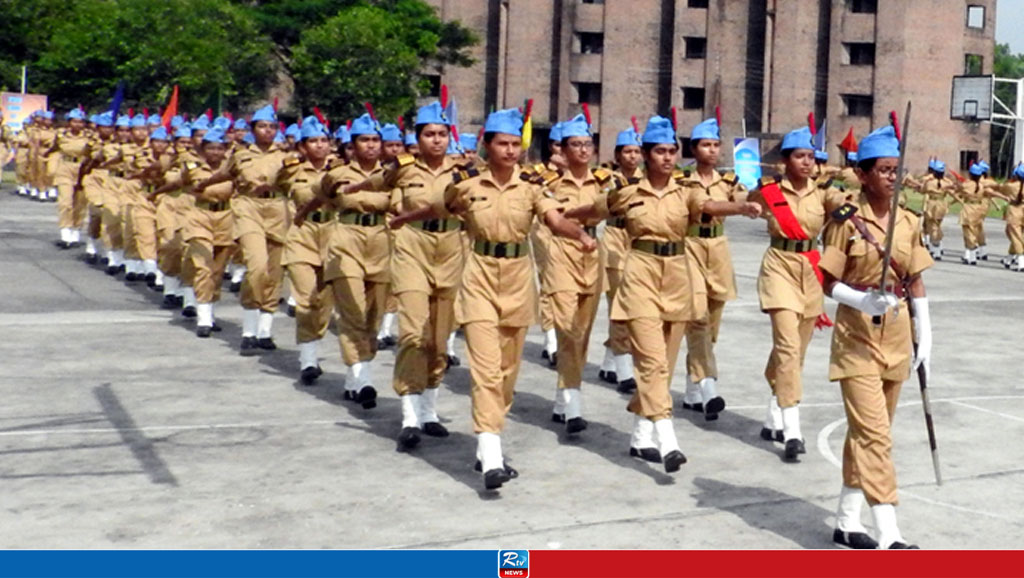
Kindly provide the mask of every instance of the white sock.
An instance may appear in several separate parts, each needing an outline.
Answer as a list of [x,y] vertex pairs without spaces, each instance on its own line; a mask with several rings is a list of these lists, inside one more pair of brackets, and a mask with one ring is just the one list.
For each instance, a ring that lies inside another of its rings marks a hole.
[[556,331],[553,327],[552,329],[546,331],[545,336],[545,349],[549,354],[556,353],[558,348],[557,343]]
[[699,382],[699,385],[702,402],[706,405],[711,400],[718,396],[716,388],[717,379],[713,377],[707,377]]
[[553,409],[553,414],[565,415],[566,407],[567,398],[565,394],[565,390],[556,386]]
[[319,341],[309,341],[311,342],[298,343],[300,368],[304,369],[318,366],[318,347]]
[[893,542],[905,542],[898,528],[895,507],[891,504],[879,504],[871,507],[872,514],[878,534],[879,549],[887,549]]
[[436,411],[436,402],[439,391],[439,388],[430,388],[423,391],[420,396],[419,409],[419,420],[421,424],[430,423],[436,423],[440,421]]
[[160,286],[164,285],[165,278],[163,272],[157,269],[155,273],[155,279],[154,283],[156,286]]
[[395,313],[385,313],[383,317],[379,331],[376,339],[383,339],[392,335],[391,330],[392,325],[395,317]]
[[115,260],[119,266],[124,264],[125,260],[124,251],[125,250],[121,249],[119,250],[114,250]]
[[977,249],[977,257],[980,258],[987,256],[987,249],[985,245],[980,245]]
[[247,270],[245,266],[241,265],[236,265],[233,270],[231,276],[231,283],[241,283]]
[[687,376],[686,389],[684,395],[684,403],[690,404],[703,403],[700,386],[692,381]]
[[671,418],[665,418],[654,422],[654,428],[657,434],[659,450],[663,457],[671,452],[680,450],[674,430],[673,422]]
[[799,405],[781,409],[783,426],[784,440],[788,441],[792,439],[803,440],[800,424]]
[[627,354],[617,355],[615,357],[615,366],[617,377],[617,379],[620,383],[634,378],[633,365],[633,355],[628,353]]
[[[185,287],[183,290],[183,307],[195,307],[197,303],[196,296],[193,287]],[[244,322],[244,311],[243,313],[243,324]]]
[[611,349],[606,347],[603,360],[601,366],[601,371],[609,372],[616,370],[615,360],[615,356]]
[[867,533],[861,521],[861,510],[865,500],[861,489],[849,487],[844,485],[839,496],[839,502],[836,516],[837,520],[836,525],[838,529],[847,532],[856,532]]
[[646,418],[639,416],[635,416],[633,432],[631,438],[631,447],[638,449],[649,448],[657,448],[654,439],[654,431],[655,427],[654,422]]
[[478,434],[478,453],[484,473],[496,469],[503,469],[504,465],[501,446],[501,439],[499,434],[484,432]]
[[163,294],[165,297],[175,295],[179,291],[180,287],[180,282],[178,278],[173,276],[166,276],[163,280],[163,287],[164,285]]
[[767,415],[764,423],[764,427],[774,431],[778,431],[783,429],[783,420],[781,410],[778,404],[777,398],[774,395],[769,398]]
[[287,299],[287,304],[291,307],[296,307],[297,303],[295,299],[291,294]]
[[255,337],[257,332],[260,315],[260,311],[257,309],[243,309],[242,328],[242,337]]
[[71,228],[71,242],[75,243],[79,243],[81,240],[81,231],[76,228]]
[[158,271],[157,264],[156,260],[149,259],[145,259],[143,263],[144,270],[147,275],[152,274],[156,275]]
[[196,305],[197,317],[197,326],[202,327],[213,327],[213,307],[212,303],[200,303]]
[[273,314],[267,312],[259,311],[258,316],[256,338],[270,338],[272,334]]
[[91,238],[88,238],[86,241],[85,251],[87,255],[94,256],[98,253],[97,252],[95,241]]
[[563,389],[566,402],[565,405],[565,412],[566,420],[582,417],[582,409],[581,390],[578,388],[566,388],[568,389]]
[[420,428],[419,414],[420,410],[421,398],[420,394],[408,394],[400,396],[402,412],[402,428],[410,427],[415,428]]
[[447,341],[446,347],[446,351],[447,355],[452,357],[456,357],[455,345],[456,341],[456,334],[454,331],[449,334]]
[[357,362],[349,367],[348,365],[344,386],[346,390],[353,391],[357,391],[361,389],[361,383],[365,369],[363,362]]
[[70,243],[70,229],[64,228],[60,228],[60,238],[62,242],[66,243]]

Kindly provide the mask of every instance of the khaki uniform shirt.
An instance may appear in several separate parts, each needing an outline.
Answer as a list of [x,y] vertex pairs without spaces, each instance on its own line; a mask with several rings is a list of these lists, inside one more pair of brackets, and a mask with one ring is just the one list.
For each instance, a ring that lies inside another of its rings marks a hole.
[[[547,263],[541,274],[541,288],[544,295],[564,291],[586,294],[594,294],[602,291],[603,273],[603,246],[599,246],[599,250],[589,253],[583,252],[578,241],[550,235],[547,246]],[[550,187],[561,212],[594,205],[602,195],[608,194],[616,185],[612,172],[605,169],[589,170],[583,180],[578,180],[567,170]],[[576,222],[594,233],[594,229],[602,218]]]
[[843,167],[838,174],[837,179],[843,182],[847,190],[858,191],[861,189],[861,183],[853,167]]
[[[877,375],[887,380],[904,381],[909,377],[912,356],[911,321],[905,300],[900,305],[898,314],[891,311],[884,316],[880,326],[874,326],[871,316],[856,309],[842,304],[838,307],[832,341],[829,377],[833,381],[846,378],[868,375]],[[841,282],[854,286],[878,287],[882,270],[883,254],[859,234],[851,221],[830,223],[823,234],[824,250],[820,267]],[[899,209],[894,234],[892,258],[907,275],[913,277],[933,265],[933,261],[922,241],[918,217],[906,209]],[[858,208],[856,215],[863,221],[881,247],[885,247],[888,218],[880,219],[875,216],[869,204],[862,198],[855,203]],[[895,275],[891,270],[888,279],[894,279]]]
[[[360,278],[377,283],[388,283],[390,279],[388,266],[390,247],[386,224],[382,221],[379,225],[371,226],[354,225],[337,222],[333,227],[328,258],[325,268],[325,280],[330,280],[341,277]],[[339,188],[349,184],[357,184],[383,173],[383,168],[378,162],[368,171],[364,171],[357,162],[345,164],[339,162],[331,167],[321,181],[320,194],[328,200],[328,205],[339,213],[386,214],[391,206],[390,191],[363,191],[343,195]]]
[[1000,186],[1000,192],[1011,198],[1005,209],[1004,219],[1009,225],[1016,226],[1024,225],[1024,184],[1020,181],[1008,181]]
[[[281,264],[305,263],[315,266],[322,266],[328,256],[330,233],[334,226],[333,212],[327,209],[319,211],[323,217],[327,217],[327,221],[317,222],[307,218],[301,227],[291,226],[288,231]],[[317,196],[320,183],[334,159],[329,157],[319,169],[311,162],[294,155],[284,161],[284,169],[279,173],[278,180],[281,187],[287,194],[293,208],[298,208],[314,200]]]
[[[706,285],[708,298],[720,301],[729,301],[737,297],[734,271],[727,237],[724,234],[724,218],[711,216],[703,213],[691,213],[688,234],[686,241],[687,251],[700,269]],[[704,196],[708,200],[730,202],[738,202],[746,199],[747,191],[732,172],[724,176],[715,169],[709,184],[705,185],[696,171],[690,174],[685,184]],[[698,231],[702,228],[709,228],[723,227],[723,232],[721,236],[710,238],[701,238]]]
[[680,244],[682,250],[678,255],[663,257],[632,249],[625,260],[621,283],[611,306],[610,319],[617,321],[644,318],[655,318],[663,321],[676,322],[698,319],[706,313],[706,288],[698,266],[685,251],[686,233],[692,214],[700,214],[707,199],[703,191],[683,184],[684,178],[672,179],[664,189],[656,190],[645,177],[638,183],[613,191],[605,197],[607,205],[597,204],[600,214],[623,214],[626,219],[626,229],[632,242],[638,240]]
[[[816,317],[823,312],[823,290],[808,259],[799,253],[768,247],[762,262],[758,280],[758,294],[762,311],[781,309],[796,311],[805,317]],[[831,181],[818,182],[809,180],[804,190],[796,191],[788,179],[783,178],[778,185],[796,218],[809,239],[816,240],[830,213],[846,202],[847,194],[831,186]],[[748,200],[762,205],[762,215],[767,221],[768,234],[773,238],[786,238],[759,188],[750,193]]]
[[[462,273],[465,259],[461,228],[453,220],[446,224],[446,231],[429,232],[411,223],[393,232],[393,249],[390,266],[393,292],[417,291],[430,294],[439,289],[451,289],[458,286]],[[391,191],[391,208],[396,213],[414,211],[430,206],[440,197],[451,184],[454,176],[472,168],[467,164],[459,165],[448,156],[435,172],[424,162],[410,155],[401,155],[388,165],[386,170],[371,177],[372,188],[377,191]]]
[[[442,216],[459,215],[465,220],[470,241],[488,241],[498,243],[524,243],[529,235],[534,218],[542,219],[547,212],[558,209],[560,203],[542,186],[521,179],[522,168],[516,167],[508,183],[498,184],[488,170],[483,170],[480,175],[453,183],[434,201],[435,212]],[[535,323],[537,311],[537,293],[533,261],[527,255],[516,258],[496,258],[468,252],[459,295],[456,301],[456,319],[459,324],[482,321],[505,327],[527,327]]]
[[287,202],[282,191],[271,189],[280,196],[265,198],[257,198],[250,195],[256,187],[266,184],[276,185],[279,172],[284,168],[284,160],[290,154],[274,143],[265,152],[254,144],[238,149],[224,164],[234,183],[235,196],[231,202],[233,212],[235,216],[235,238],[248,234],[258,234],[280,244],[285,242],[290,220]]
[[963,205],[960,212],[959,223],[963,225],[970,225],[982,222],[987,214],[988,210],[988,201],[987,192],[989,184],[988,179],[983,179],[976,181],[970,179],[960,184],[955,197]]
[[[215,246],[230,246],[234,244],[234,214],[232,208],[216,211],[207,209],[207,203],[233,203],[232,198],[235,194],[233,181],[226,181],[205,188],[200,195],[196,196],[193,203],[186,208],[183,236],[186,240],[199,239],[209,242]],[[223,161],[221,166],[216,171],[204,160],[195,161],[189,160],[183,164],[182,178],[185,186],[190,187],[211,177],[226,164],[227,160]]]
[[[606,268],[621,271],[624,267],[625,259],[630,250],[630,240],[629,235],[624,226],[624,215],[617,215],[610,212],[602,237],[602,244],[605,252]],[[627,184],[638,184],[643,172],[638,168],[633,177],[626,177],[622,172],[616,172],[614,177],[617,182]]]

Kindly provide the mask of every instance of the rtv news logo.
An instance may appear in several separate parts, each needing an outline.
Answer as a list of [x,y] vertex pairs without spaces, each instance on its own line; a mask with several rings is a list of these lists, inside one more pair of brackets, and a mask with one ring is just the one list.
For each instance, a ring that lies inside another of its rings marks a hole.
[[499,550],[498,573],[499,578],[528,578],[529,574],[529,554],[528,550]]

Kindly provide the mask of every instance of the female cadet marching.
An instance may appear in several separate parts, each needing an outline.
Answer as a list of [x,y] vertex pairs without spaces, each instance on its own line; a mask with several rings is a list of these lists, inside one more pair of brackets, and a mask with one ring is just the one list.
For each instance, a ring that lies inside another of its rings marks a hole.
[[[831,221],[823,233],[824,253],[819,264],[825,276],[825,289],[839,304],[832,341],[829,380],[839,381],[848,424],[843,453],[843,480],[833,540],[851,548],[911,549],[901,535],[896,521],[897,487],[892,454],[892,421],[902,384],[911,375],[911,369],[923,364],[927,375],[932,341],[928,302],[921,273],[934,263],[922,242],[918,218],[904,208],[890,216],[899,162],[899,144],[892,126],[876,130],[860,142],[857,172],[862,185],[861,195],[845,213],[856,212],[844,220]],[[892,286],[879,287],[889,219],[895,218],[892,245]],[[877,541],[868,535],[860,520],[861,506],[866,497],[878,532]],[[908,304],[896,298],[910,300],[913,313],[913,330]]]
[[357,402],[365,409],[375,408],[377,392],[373,385],[372,364],[377,352],[376,339],[378,327],[384,312],[390,279],[388,267],[389,243],[385,220],[391,202],[389,193],[373,191],[343,194],[340,188],[384,173],[379,161],[381,147],[380,124],[368,113],[354,120],[349,132],[354,145],[354,157],[351,163],[333,165],[321,181],[319,200],[312,208],[324,201],[339,214],[333,228],[324,279],[331,283],[338,320],[339,341],[343,360],[347,368],[344,399]]
[[804,127],[786,134],[780,146],[786,171],[780,180],[763,178],[748,199],[761,205],[771,240],[762,262],[758,278],[758,293],[761,310],[769,315],[772,328],[773,347],[765,371],[765,376],[772,391],[765,425],[761,432],[762,439],[785,442],[784,458],[794,462],[805,450],[800,424],[799,403],[802,396],[802,370],[805,354],[819,317],[823,314],[823,297],[816,240],[830,213],[843,204],[847,195],[831,186],[831,180],[817,181],[810,178],[814,168],[814,148],[809,129]]
[[52,145],[46,155],[56,155],[56,168],[53,181],[58,191],[58,225],[60,229],[60,239],[59,246],[66,249],[79,244],[87,204],[82,187],[82,178],[81,169],[84,161],[92,154],[93,140],[84,129],[84,113],[79,109],[73,109],[69,114],[69,127],[57,132]]
[[947,197],[955,190],[955,185],[945,174],[945,163],[936,159],[930,159],[928,165],[928,174],[916,182],[916,188],[925,198],[923,210],[923,225],[924,239],[933,258],[941,261],[943,235],[942,222],[948,211]]
[[[148,139],[146,148],[138,152],[129,162],[123,186],[127,202],[125,211],[127,224],[126,241],[129,257],[134,257],[136,261],[141,261],[141,270],[136,265],[136,279],[144,279],[150,288],[163,289],[162,276],[158,266],[157,208],[149,196],[161,183],[164,170],[170,165],[170,156],[168,152],[170,137],[162,126],[149,135],[145,117],[138,115],[133,119],[133,133],[145,134]],[[139,137],[133,137],[138,143]]]
[[[382,165],[389,165],[400,155],[405,153],[405,146],[401,129],[396,124],[384,124],[381,129],[381,140],[382,140],[380,161]],[[378,344],[378,349],[385,349],[394,346],[397,342],[394,336],[393,325],[397,314],[398,302],[392,285],[389,291],[386,301],[385,312],[379,325],[379,329],[376,337]],[[389,239],[393,253],[394,241],[394,235],[389,231]]]
[[[221,283],[226,265],[235,249],[234,212],[230,209],[235,186],[229,178],[200,188],[190,188],[195,201],[187,207],[183,236],[187,245],[185,257],[190,260],[193,273],[192,287],[196,300],[197,337],[206,338],[214,331],[221,331],[215,321],[214,304],[219,300]],[[186,160],[183,164],[183,179],[186,187],[199,183],[210,183],[213,177],[224,169],[227,148],[223,131],[215,129],[204,133],[199,151],[202,160]]]
[[1008,202],[1004,212],[1005,229],[1009,242],[1008,256],[1003,260],[1004,267],[1016,271],[1024,271],[1024,165],[1018,165],[1014,170],[1011,179],[1004,185],[1002,190]]
[[106,194],[105,190],[111,185],[109,171],[101,166],[106,158],[116,157],[119,144],[116,139],[113,113],[108,111],[95,117],[96,125],[96,135],[90,148],[91,156],[82,164],[82,188],[88,204],[88,215],[89,219],[86,252],[88,261],[91,265],[99,261],[98,247],[107,247],[106,259],[108,266],[113,260],[113,250],[110,238],[110,232],[103,227],[103,216]]
[[[402,404],[402,429],[399,435],[397,449],[405,452],[420,443],[420,433],[435,437],[445,437],[449,432],[439,421],[436,411],[437,394],[447,365],[446,341],[453,328],[455,296],[463,270],[463,243],[460,232],[462,223],[456,218],[440,218],[414,221],[394,232],[394,248],[391,260],[392,290],[398,301],[399,333],[393,384]],[[339,193],[344,196],[358,190],[392,191],[392,207],[395,212],[409,212],[427,208],[443,193],[457,175],[468,175],[468,168],[456,164],[446,153],[450,139],[450,123],[438,101],[418,109],[415,124],[419,156],[400,155],[389,164],[384,171],[361,183],[346,186]]]
[[240,299],[243,309],[242,338],[239,354],[250,357],[264,351],[277,349],[272,337],[273,316],[278,307],[283,275],[281,260],[289,223],[287,201],[283,193],[276,185],[277,177],[287,153],[275,140],[279,128],[275,111],[269,104],[255,112],[252,118],[254,143],[237,150],[213,178],[197,183],[198,194],[207,187],[227,180],[233,180],[236,195],[231,201],[231,209],[234,216],[235,235],[246,271],[242,285]]
[[540,180],[526,181],[518,164],[522,151],[522,114],[517,110],[502,110],[490,114],[486,120],[484,141],[487,154],[488,170],[459,176],[431,205],[399,215],[391,222],[394,228],[408,222],[459,215],[465,220],[472,247],[468,256],[456,305],[456,320],[465,330],[472,385],[473,424],[478,440],[477,453],[486,489],[496,489],[518,474],[504,463],[500,436],[508,410],[511,406],[527,328],[534,323],[537,302],[536,277],[527,242],[535,216],[542,219],[554,234],[576,240],[585,252],[597,250],[596,242],[577,225],[561,216],[558,203]]
[[[192,288],[194,273],[190,260],[186,259],[185,252],[187,246],[184,236],[184,230],[190,207],[194,204],[194,197],[186,192],[183,186],[183,176],[188,163],[198,163],[202,158],[192,149],[192,135],[190,127],[181,121],[173,134],[174,165],[165,175],[165,182],[172,187],[167,195],[161,198],[157,204],[157,227],[159,244],[158,253],[158,267],[163,274],[164,292],[164,299],[161,307],[165,309],[179,309],[185,304],[185,287]],[[194,307],[196,303],[189,303]]]
[[976,265],[978,259],[987,260],[986,241],[984,223],[989,207],[989,198],[992,194],[991,186],[995,184],[991,179],[986,178],[989,171],[989,164],[984,161],[979,161],[970,166],[969,171],[971,178],[960,184],[957,191],[951,194],[962,205],[959,219],[962,229],[965,250],[961,259],[962,264]]
[[[637,387],[633,371],[633,359],[630,351],[628,329],[625,323],[609,319],[608,338],[605,343],[605,354],[599,376],[602,380],[618,385],[617,390],[621,393],[631,393]],[[606,296],[609,310],[621,283],[622,273],[626,257],[630,249],[629,235],[625,228],[626,221],[624,215],[610,215],[606,221],[601,241],[605,254]],[[615,150],[615,178],[627,184],[636,184],[642,176],[640,167],[643,157],[642,144],[637,129],[634,127],[618,133]]]
[[[602,251],[586,251],[572,239],[552,237],[546,240],[546,264],[541,273],[541,291],[547,298],[558,345],[557,368],[558,375],[554,414],[556,420],[563,422],[567,433],[576,434],[586,429],[588,425],[582,414],[581,383],[591,331],[599,303],[603,280]],[[566,162],[566,170],[549,186],[562,211],[593,205],[602,193],[606,193],[614,184],[612,172],[605,168],[591,169],[590,164],[594,149],[589,120],[582,114],[561,124],[561,149]],[[602,219],[590,216],[576,221],[590,237],[596,238],[596,226]]]
[[[300,378],[305,385],[313,385],[322,373],[318,360],[318,347],[321,339],[326,335],[334,306],[330,287],[325,280],[324,267],[335,213],[328,208],[307,214],[304,221],[289,228],[282,261],[287,271],[295,301],[296,339],[299,348]],[[318,187],[332,160],[327,130],[314,115],[303,120],[297,148],[301,156],[287,158],[278,178],[294,207],[301,207],[315,198]]]
[[[704,213],[691,213],[686,242],[687,253],[701,271],[707,298],[707,315],[688,323],[686,332],[688,381],[683,407],[703,412],[706,420],[715,420],[725,406],[725,401],[717,392],[718,371],[714,350],[718,335],[725,303],[736,298],[735,278],[728,241],[724,229],[724,220]],[[747,192],[734,173],[720,174],[716,169],[721,149],[720,128],[717,118],[711,118],[697,125],[691,130],[690,145],[697,164],[696,169],[687,181],[687,186],[694,188],[708,199],[716,201],[735,202],[745,199]]]

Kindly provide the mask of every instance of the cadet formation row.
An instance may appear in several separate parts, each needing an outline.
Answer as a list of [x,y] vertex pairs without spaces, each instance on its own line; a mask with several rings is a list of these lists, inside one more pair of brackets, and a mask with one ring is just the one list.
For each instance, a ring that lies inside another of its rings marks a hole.
[[[907,548],[896,523],[897,486],[891,454],[891,420],[901,385],[915,366],[928,367],[932,336],[922,273],[941,253],[941,222],[947,196],[961,203],[970,260],[984,257],[978,207],[1001,195],[1017,210],[1013,264],[1020,269],[1021,171],[1009,194],[972,167],[972,179],[956,186],[934,160],[926,177],[905,181],[928,195],[923,239],[920,218],[909,210],[890,211],[900,151],[894,131],[888,126],[867,136],[840,175],[850,189],[838,188],[807,127],[788,133],[782,143],[782,173],[748,192],[732,173],[718,173],[721,138],[715,118],[693,127],[690,136],[695,166],[679,170],[678,130],[666,117],[652,117],[641,135],[631,128],[617,135],[614,165],[593,169],[594,142],[583,114],[553,128],[550,164],[522,165],[522,112],[508,109],[489,114],[482,135],[485,162],[476,157],[476,139],[464,135],[457,144],[443,108],[437,101],[420,109],[410,135],[367,114],[332,133],[314,116],[282,136],[273,107],[263,107],[248,121],[201,117],[190,124],[177,117],[165,128],[157,118],[94,116],[89,129],[80,110],[69,113],[67,127],[54,131],[47,112],[15,139],[21,195],[57,200],[62,248],[77,246],[87,216],[87,258],[105,261],[108,273],[162,287],[165,307],[195,318],[199,338],[218,330],[214,313],[225,268],[234,259],[243,310],[241,354],[254,355],[276,348],[271,331],[286,270],[295,304],[301,380],[312,386],[320,375],[317,347],[334,317],[345,366],[345,399],[371,410],[376,404],[374,358],[397,315],[397,351],[392,385],[403,407],[397,450],[413,452],[423,436],[448,436],[435,411],[438,389],[451,358],[448,344],[456,326],[466,335],[478,469],[488,490],[495,490],[519,475],[504,462],[500,435],[511,404],[526,333],[539,308],[547,357],[558,372],[552,417],[574,436],[587,429],[580,390],[590,334],[602,293],[610,302],[610,324],[600,376],[632,396],[627,406],[634,420],[628,453],[675,473],[686,461],[674,431],[670,384],[684,337],[687,342],[685,408],[715,420],[726,404],[718,393],[714,348],[725,303],[737,297],[724,219],[731,214],[765,218],[770,238],[757,283],[761,309],[771,318],[773,347],[764,373],[770,389],[762,439],[781,444],[784,458],[795,462],[805,450],[799,416],[804,355],[815,327],[833,324],[824,313],[824,294],[839,302],[829,374],[841,387],[849,425],[843,455],[843,476],[834,541],[853,548]],[[879,288],[889,218],[895,219],[891,282]],[[871,537],[860,520],[863,501],[870,505],[878,536]]]

